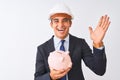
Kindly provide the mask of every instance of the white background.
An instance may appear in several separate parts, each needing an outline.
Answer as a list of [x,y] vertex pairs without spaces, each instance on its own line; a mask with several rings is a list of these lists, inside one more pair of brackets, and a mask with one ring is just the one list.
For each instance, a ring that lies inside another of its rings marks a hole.
[[92,25],[94,29],[95,28],[99,19],[102,15],[108,14],[110,16],[111,24],[109,29],[108,30],[104,39],[105,49],[106,47],[107,63],[107,68],[106,72],[104,76],[99,76],[95,74],[90,70],[83,64],[83,70],[86,80],[119,80],[120,78],[119,72],[120,70],[120,55],[119,51],[120,47],[120,35],[119,37],[120,31],[120,8],[119,10],[120,1],[118,0],[0,0],[0,80],[34,80],[35,64],[36,52],[37,46],[41,44],[47,40],[51,37],[53,33],[51,27],[49,26],[48,13],[51,8],[56,4],[60,2],[63,2],[68,5],[71,9],[74,16],[73,24],[71,28],[70,33],[78,37],[85,38],[88,43],[92,49],[92,42],[89,37],[89,32],[88,27]]

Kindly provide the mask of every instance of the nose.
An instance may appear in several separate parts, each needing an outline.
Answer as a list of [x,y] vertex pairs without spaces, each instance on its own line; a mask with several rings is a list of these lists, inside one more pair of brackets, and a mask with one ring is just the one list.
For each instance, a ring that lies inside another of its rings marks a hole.
[[63,27],[64,25],[64,24],[61,20],[58,24],[59,27]]

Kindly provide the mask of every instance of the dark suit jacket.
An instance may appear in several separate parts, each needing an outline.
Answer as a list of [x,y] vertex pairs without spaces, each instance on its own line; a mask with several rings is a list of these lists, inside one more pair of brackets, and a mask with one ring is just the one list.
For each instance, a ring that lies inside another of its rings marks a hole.
[[[72,68],[68,73],[68,79],[71,80],[84,80],[84,78],[81,65],[81,60],[83,60],[86,66],[90,68],[93,72],[99,75],[103,75],[105,73],[106,67],[106,60],[105,51],[104,49],[102,50],[97,49],[93,47],[93,54],[92,51],[84,39],[78,38],[74,36],[70,35],[69,46],[70,55],[72,62],[73,63]],[[38,46],[37,50],[36,65],[36,70],[34,75],[35,80],[51,80],[49,75],[50,71],[48,64],[48,59],[49,53],[55,50],[53,40],[54,35],[51,39],[39,46]]]

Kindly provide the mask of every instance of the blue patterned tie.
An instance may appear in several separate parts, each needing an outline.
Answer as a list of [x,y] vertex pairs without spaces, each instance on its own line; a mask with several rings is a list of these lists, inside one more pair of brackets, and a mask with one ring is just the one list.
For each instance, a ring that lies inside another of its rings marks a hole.
[[[65,40],[61,40],[61,43],[60,50],[65,51],[65,49],[64,44]],[[66,80],[66,76],[67,75],[63,76],[60,80]]]
[[65,40],[61,40],[61,43],[60,50],[65,51],[65,49],[64,44]]

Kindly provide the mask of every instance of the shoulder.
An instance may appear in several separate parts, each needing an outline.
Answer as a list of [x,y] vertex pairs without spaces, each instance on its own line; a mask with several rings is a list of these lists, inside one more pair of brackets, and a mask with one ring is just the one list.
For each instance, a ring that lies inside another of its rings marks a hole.
[[84,42],[86,40],[84,38],[80,38],[72,35],[70,33],[70,40],[74,40],[75,43],[75,41],[80,42]]
[[47,47],[47,46],[52,44],[53,42],[53,35],[52,38],[51,38],[43,43],[39,45],[38,44],[38,48],[42,48]]
[[70,35],[70,43],[75,44],[73,45],[84,46],[88,46],[88,45],[85,39],[84,38],[80,38],[72,35]]

